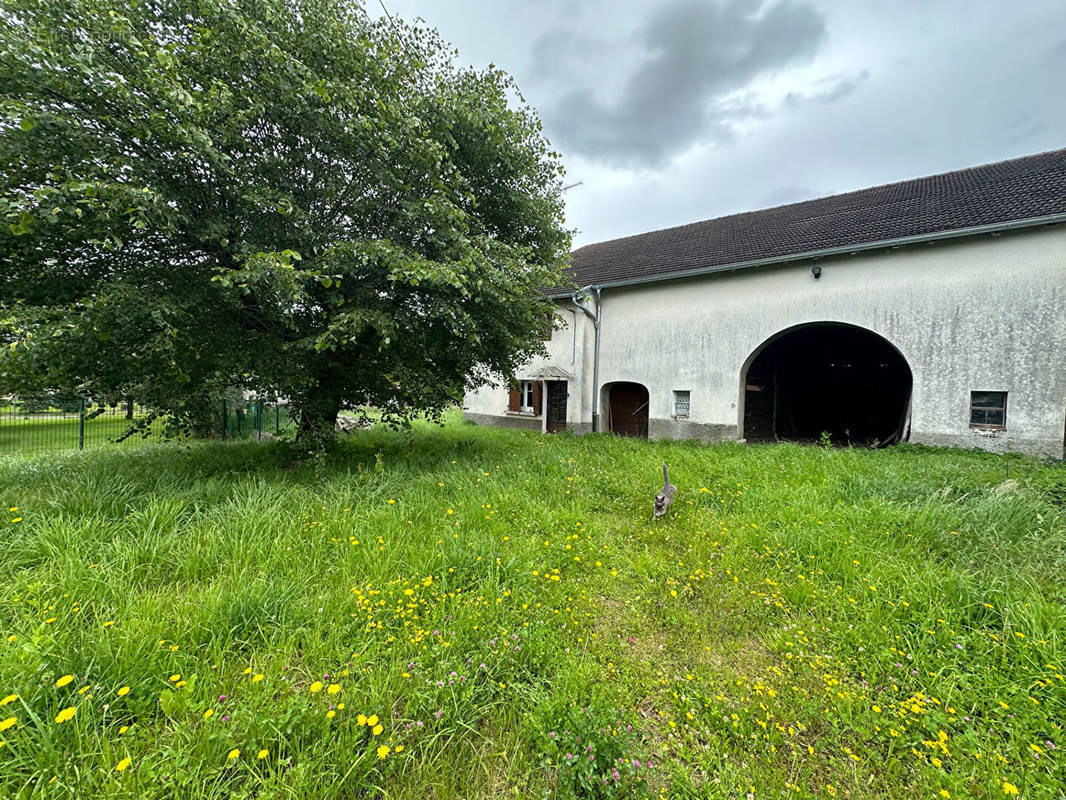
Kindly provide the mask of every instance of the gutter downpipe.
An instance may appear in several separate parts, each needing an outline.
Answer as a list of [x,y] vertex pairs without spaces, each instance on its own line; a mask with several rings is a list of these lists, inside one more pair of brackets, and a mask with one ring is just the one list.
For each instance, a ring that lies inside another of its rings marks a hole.
[[[601,290],[599,286],[589,285],[573,293],[570,298],[573,306],[582,311],[594,324],[594,351],[592,407],[592,432],[599,432],[599,412],[598,408],[599,392],[599,372],[601,317]],[[590,292],[594,294],[595,314],[578,301],[578,297],[587,296]]]

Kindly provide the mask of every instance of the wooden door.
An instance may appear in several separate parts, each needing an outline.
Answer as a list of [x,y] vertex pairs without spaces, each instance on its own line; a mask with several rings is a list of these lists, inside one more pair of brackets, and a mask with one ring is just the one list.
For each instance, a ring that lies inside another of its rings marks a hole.
[[552,433],[566,430],[568,386],[567,381],[552,381],[547,383],[547,407],[546,428],[547,432]]
[[617,383],[611,387],[609,396],[610,430],[618,435],[642,438],[648,438],[648,412],[649,396],[648,391],[644,386],[634,383]]

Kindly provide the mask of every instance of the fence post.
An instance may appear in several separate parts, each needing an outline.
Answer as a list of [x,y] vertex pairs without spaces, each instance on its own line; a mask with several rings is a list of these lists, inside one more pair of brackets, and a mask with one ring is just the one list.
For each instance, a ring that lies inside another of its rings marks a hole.
[[225,441],[227,434],[228,417],[227,410],[227,404],[226,399],[222,399],[222,414],[221,418],[222,424],[222,440]]
[[80,401],[78,434],[78,450],[84,450],[85,428],[85,400],[83,396]]
[[280,406],[275,400],[275,436],[280,435]]

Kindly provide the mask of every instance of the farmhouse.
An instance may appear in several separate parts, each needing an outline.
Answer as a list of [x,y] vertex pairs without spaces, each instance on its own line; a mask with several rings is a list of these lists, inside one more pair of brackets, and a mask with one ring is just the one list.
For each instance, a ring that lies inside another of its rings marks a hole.
[[608,431],[627,436],[759,441],[819,439],[825,432],[836,442],[878,447],[901,441],[1064,456],[1066,429],[1066,149],[954,172],[647,233],[583,247],[572,253],[572,276],[578,290],[557,290],[557,326],[546,343],[548,355],[519,370],[517,384],[483,388],[465,396],[464,417],[479,423],[554,431]]

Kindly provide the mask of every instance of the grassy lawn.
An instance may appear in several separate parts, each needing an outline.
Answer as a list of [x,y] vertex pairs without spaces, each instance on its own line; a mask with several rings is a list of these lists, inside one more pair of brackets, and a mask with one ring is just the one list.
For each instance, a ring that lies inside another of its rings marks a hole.
[[[375,429],[350,436],[326,464],[287,469],[284,445],[242,442],[109,448],[0,462],[0,739],[0,797],[258,798],[739,797],[1061,798],[1066,784],[1066,663],[1066,468],[1012,457],[907,447],[871,452],[788,446],[699,446],[473,428],[453,420],[445,429],[420,427],[410,436]],[[652,524],[651,510],[664,459],[680,491],[669,518]]]
[[[77,413],[65,414],[58,412],[24,416],[0,409],[0,455],[28,455],[59,451],[79,447],[79,421]],[[116,439],[126,433],[132,423],[126,419],[124,412],[104,414],[86,419],[84,426],[84,447],[91,447],[103,445],[113,446]],[[141,441],[144,437],[138,433],[125,440],[124,445]],[[162,426],[161,422],[155,422],[152,427],[153,433],[158,433]],[[140,421],[144,417],[136,416],[134,422]]]

